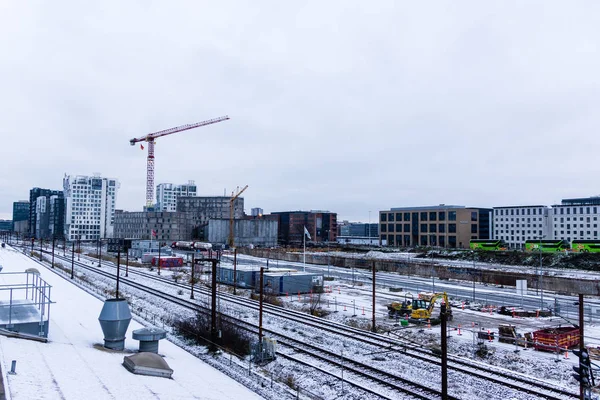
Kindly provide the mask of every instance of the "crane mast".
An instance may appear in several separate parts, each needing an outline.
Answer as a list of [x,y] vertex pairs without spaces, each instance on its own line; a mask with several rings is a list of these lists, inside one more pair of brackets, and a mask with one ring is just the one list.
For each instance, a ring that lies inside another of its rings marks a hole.
[[228,243],[231,249],[235,246],[234,239],[234,203],[237,198],[248,188],[248,184],[245,187],[240,190],[235,195],[233,191],[230,199],[230,225]]
[[155,139],[175,133],[225,121],[231,119],[227,116],[224,116],[216,118],[191,124],[184,125],[156,132],[148,134],[138,138],[134,138],[129,141],[132,146],[139,142],[146,142],[148,147],[147,164],[146,196],[146,206],[151,207],[154,200],[154,164],[155,160],[154,151]]

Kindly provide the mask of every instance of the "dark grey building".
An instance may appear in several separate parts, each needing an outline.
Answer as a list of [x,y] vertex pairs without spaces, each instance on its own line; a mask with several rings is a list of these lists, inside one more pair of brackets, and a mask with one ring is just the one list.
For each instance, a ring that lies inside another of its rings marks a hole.
[[[187,240],[197,239],[202,240],[207,236],[206,228],[210,219],[230,219],[230,197],[226,196],[182,196],[177,198],[177,212],[180,213],[181,223],[181,237],[178,239]],[[234,202],[234,219],[242,219],[244,216],[244,201],[243,197],[238,197]]]
[[365,223],[348,223],[340,226],[340,236],[344,236],[346,237],[350,236],[357,237],[371,237],[378,238],[379,234],[378,229],[378,224],[376,223],[369,224]]
[[[261,219],[239,219],[234,221],[234,242],[236,246],[247,246],[251,245],[255,246],[272,247],[277,245],[278,231],[278,222],[275,220]],[[227,244],[229,235],[230,219],[211,219],[208,223],[207,236],[206,240],[210,243],[215,244]]]
[[13,203],[13,216],[12,220],[13,222],[13,226],[12,230],[17,231],[21,233],[25,233],[15,228],[20,227],[24,225],[19,222],[25,221],[29,221],[29,212],[30,205],[29,201],[25,200],[21,200]]
[[[64,233],[64,199],[63,192],[59,190],[54,190],[38,188],[34,188],[30,190],[29,225],[29,234],[37,238],[50,238],[53,233],[61,238]],[[38,215],[38,210],[41,210],[41,215]],[[49,226],[52,220],[52,228]],[[49,218],[52,213],[52,219]],[[62,206],[58,205],[62,202]],[[51,200],[54,195],[55,197]]]
[[129,212],[121,210],[115,210],[114,219],[114,238],[149,239],[164,241],[172,241],[181,240],[181,214],[177,212],[159,212],[149,211]]
[[0,220],[0,231],[11,231],[12,229],[12,220]]

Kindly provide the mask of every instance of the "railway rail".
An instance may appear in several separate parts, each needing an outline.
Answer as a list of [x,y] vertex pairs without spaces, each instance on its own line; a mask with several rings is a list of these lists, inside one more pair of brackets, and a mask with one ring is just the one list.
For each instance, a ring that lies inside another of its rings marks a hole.
[[[373,346],[385,351],[399,351],[411,357],[437,366],[441,364],[439,358],[430,351],[402,339],[394,339],[308,315],[300,312],[266,304],[263,304],[264,312],[272,315],[335,334]],[[546,399],[560,399],[577,398],[579,394],[528,376],[521,376],[507,370],[503,370],[474,362],[454,355],[448,355],[449,369]],[[172,302],[186,308],[198,311],[201,307],[205,313],[208,309],[199,305],[148,287],[126,278],[121,277],[121,282],[135,288]],[[271,330],[262,329],[272,335],[279,337],[278,341],[282,344],[288,341],[290,346],[307,354],[317,351],[326,352],[329,350],[316,348],[307,351],[307,343],[290,343],[297,340]],[[129,273],[176,287],[189,290],[191,286],[175,282],[169,279],[142,272],[131,268]],[[256,311],[258,307],[258,302],[221,292],[219,297],[240,306]],[[78,262],[74,262],[77,266],[102,275],[110,279],[116,279],[115,275],[103,270]],[[231,316],[226,317],[244,326],[249,331],[256,334],[256,326],[245,321]],[[329,363],[339,369],[341,364],[332,360],[341,356],[330,353],[327,357]],[[359,363],[369,371],[372,367],[358,361],[347,358],[343,360],[349,365],[353,362]],[[207,294],[209,289],[195,287],[196,292]],[[55,258],[70,262],[70,258],[55,254]],[[102,265],[117,269],[114,264],[107,262]],[[391,374],[388,372],[376,369],[381,374]],[[418,395],[419,391],[412,388],[411,390]],[[285,357],[292,357],[288,354],[280,353]],[[431,390],[429,387],[421,390]]]

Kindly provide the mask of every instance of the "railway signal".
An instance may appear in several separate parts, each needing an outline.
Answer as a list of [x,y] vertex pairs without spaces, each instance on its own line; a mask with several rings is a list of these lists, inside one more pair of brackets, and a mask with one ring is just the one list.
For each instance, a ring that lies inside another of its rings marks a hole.
[[572,376],[577,380],[584,389],[584,395],[583,400],[591,399],[591,389],[595,384],[594,378],[588,351],[587,348],[583,350],[574,350],[573,352],[579,359],[579,366],[574,366],[572,367],[575,372]]

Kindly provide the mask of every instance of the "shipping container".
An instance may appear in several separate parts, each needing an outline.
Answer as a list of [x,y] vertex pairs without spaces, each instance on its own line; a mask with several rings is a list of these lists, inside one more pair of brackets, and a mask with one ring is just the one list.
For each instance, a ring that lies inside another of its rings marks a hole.
[[[160,260],[160,267],[166,268],[170,268],[179,267],[183,266],[183,258],[179,257],[162,257],[161,255]],[[157,265],[158,257],[153,257],[152,260],[152,265],[155,266]]]
[[566,348],[571,348],[579,346],[579,329],[574,327],[560,327],[558,328],[548,328],[539,330],[533,332],[534,346],[536,350],[551,351],[563,350]]

